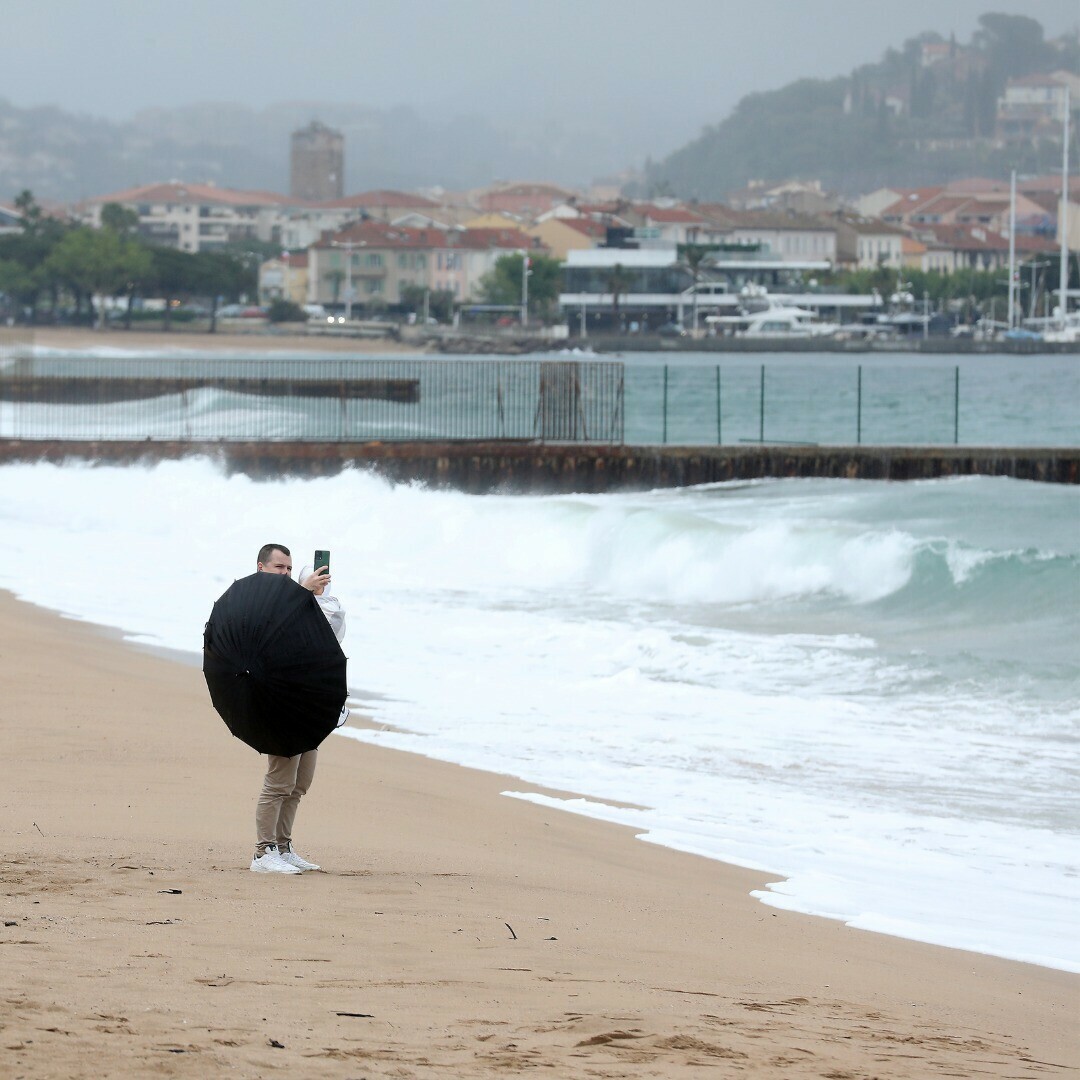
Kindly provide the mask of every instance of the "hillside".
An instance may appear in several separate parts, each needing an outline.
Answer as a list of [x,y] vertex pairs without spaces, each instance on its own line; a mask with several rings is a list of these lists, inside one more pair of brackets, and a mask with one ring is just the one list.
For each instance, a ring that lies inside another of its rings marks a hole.
[[1009,78],[1062,70],[1080,73],[1080,42],[1076,35],[1046,42],[1040,23],[1027,17],[987,14],[967,46],[929,31],[906,42],[900,50],[890,49],[879,63],[866,65],[846,76],[827,80],[801,80],[774,91],[744,97],[730,116],[660,162],[647,162],[640,194],[662,193],[706,200],[719,199],[753,179],[816,178],[831,190],[852,194],[885,185],[917,186],[969,175],[1005,176],[1010,168],[1037,173],[1060,167],[1061,145],[1051,137],[1003,145],[995,138],[998,101]]
[[68,201],[161,180],[212,181],[228,187],[285,191],[288,186],[289,133],[317,118],[344,133],[346,144],[346,191],[387,187],[409,189],[432,185],[455,189],[484,185],[499,176],[535,176],[572,185],[617,167],[626,159],[616,140],[602,132],[580,129],[571,122],[530,127],[529,117],[509,131],[478,115],[435,120],[407,107],[376,109],[354,104],[306,102],[286,103],[259,110],[228,103],[147,110],[122,123],[46,108],[22,108],[0,98],[0,203],[27,188],[44,200]]

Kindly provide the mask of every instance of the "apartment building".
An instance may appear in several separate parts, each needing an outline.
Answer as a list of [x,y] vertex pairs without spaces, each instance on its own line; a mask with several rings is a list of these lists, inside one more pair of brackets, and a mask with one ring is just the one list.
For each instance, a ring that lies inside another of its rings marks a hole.
[[481,280],[504,254],[535,249],[534,239],[515,229],[418,228],[363,220],[320,239],[308,249],[308,302],[337,307],[351,299],[352,304],[373,307],[401,304],[403,291],[408,285],[448,292],[461,301],[475,297]]
[[352,222],[364,220],[415,227],[441,227],[451,224],[440,204],[422,195],[392,190],[379,189],[312,204],[299,204],[290,209],[282,225],[281,238],[284,247],[291,249],[306,248],[318,241],[324,233],[339,231]]
[[269,241],[279,238],[282,226],[294,201],[276,193],[236,190],[209,184],[187,184],[174,181],[141,186],[88,199],[75,210],[75,218],[93,227],[100,227],[102,210],[106,204],[118,204],[138,215],[138,233],[149,241],[192,253],[220,248],[224,244],[242,242],[246,239]]
[[1036,74],[1008,79],[1003,96],[999,99],[996,120],[996,133],[999,138],[1009,141],[1029,141],[1039,138],[1053,138],[1060,141],[1067,101],[1071,95],[1071,112],[1080,113],[1080,76],[1066,71],[1057,71],[1049,74]]
[[837,266],[844,269],[875,269],[879,267],[898,269],[904,264],[903,241],[906,235],[902,229],[875,219],[847,214],[836,214],[834,218],[836,233]]
[[781,261],[790,262],[810,260],[837,263],[837,232],[835,223],[829,219],[819,218],[787,212],[763,211],[738,211],[720,207],[697,207],[698,211],[708,216],[712,223],[712,229],[702,229],[703,239],[690,242],[720,242],[757,249]]
[[307,302],[308,286],[308,252],[294,252],[284,251],[280,257],[264,261],[259,267],[258,286],[259,303],[266,305],[277,299],[284,299],[301,306]]
[[[986,271],[1007,268],[1009,264],[1009,239],[1007,234],[979,225],[945,224],[932,224],[913,228],[914,238],[926,246],[922,255],[920,270],[948,273],[963,269]],[[1022,261],[1038,255],[1052,256],[1057,253],[1058,247],[1051,238],[1018,234],[1015,239],[1016,258]]]

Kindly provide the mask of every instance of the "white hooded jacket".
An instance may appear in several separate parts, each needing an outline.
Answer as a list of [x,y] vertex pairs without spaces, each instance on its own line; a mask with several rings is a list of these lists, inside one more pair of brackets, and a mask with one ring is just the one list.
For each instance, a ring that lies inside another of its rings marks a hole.
[[[345,633],[345,612],[337,597],[325,593],[315,597],[339,643],[343,640]],[[298,582],[302,582],[314,572],[314,568],[308,564],[302,568],[298,577]],[[340,727],[349,719],[350,711],[347,706],[343,706],[336,727]]]
[[[315,597],[339,643],[343,640],[345,633],[345,611],[337,597],[324,592],[323,595]],[[297,580],[301,583],[314,572],[314,568],[308,564],[302,568]]]

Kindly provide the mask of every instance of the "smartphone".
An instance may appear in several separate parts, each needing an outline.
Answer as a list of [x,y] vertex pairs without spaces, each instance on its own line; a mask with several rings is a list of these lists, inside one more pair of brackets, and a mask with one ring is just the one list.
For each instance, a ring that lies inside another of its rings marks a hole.
[[329,573],[330,553],[328,550],[315,550],[313,569],[316,573],[326,566],[326,572]]

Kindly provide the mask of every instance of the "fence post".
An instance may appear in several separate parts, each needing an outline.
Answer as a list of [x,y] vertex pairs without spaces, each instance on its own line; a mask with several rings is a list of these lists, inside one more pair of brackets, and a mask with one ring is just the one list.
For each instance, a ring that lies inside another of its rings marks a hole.
[[856,441],[857,445],[861,445],[861,418],[862,396],[862,364],[857,366],[857,437]]
[[954,381],[954,445],[958,445],[959,406],[959,365],[955,366]]
[[662,403],[663,411],[662,434],[662,443],[666,445],[668,434],[668,389],[669,367],[665,364],[663,368],[663,388]]
[[765,392],[765,365],[762,363],[760,374],[759,416],[759,442],[764,443]]
[[716,408],[717,430],[717,445],[722,445],[722,410],[721,405],[722,401],[721,394],[721,367],[717,364],[715,373],[716,377]]

